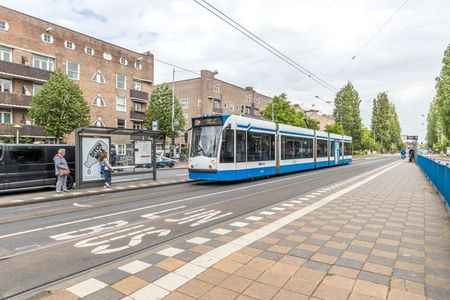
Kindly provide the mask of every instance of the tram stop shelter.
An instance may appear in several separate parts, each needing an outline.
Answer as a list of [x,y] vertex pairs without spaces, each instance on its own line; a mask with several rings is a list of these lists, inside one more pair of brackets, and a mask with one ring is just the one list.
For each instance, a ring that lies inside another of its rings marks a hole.
[[99,155],[103,149],[107,152],[109,161],[114,171],[112,178],[120,178],[121,181],[127,181],[150,178],[147,176],[151,173],[154,181],[157,179],[156,167],[157,163],[156,148],[156,140],[160,133],[159,131],[151,130],[140,130],[121,128],[99,127],[83,127],[75,130],[75,163],[76,167],[75,174],[76,189],[82,186],[97,185],[104,180],[100,171]]

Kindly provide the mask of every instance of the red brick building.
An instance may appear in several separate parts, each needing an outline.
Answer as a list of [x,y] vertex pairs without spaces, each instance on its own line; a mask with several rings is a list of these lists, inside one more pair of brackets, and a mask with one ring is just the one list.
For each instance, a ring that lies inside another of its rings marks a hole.
[[[61,69],[82,88],[85,100],[89,103],[91,125],[110,127],[141,128],[154,80],[154,61],[151,52],[139,53],[16,11],[0,6],[0,140],[15,136],[16,132],[14,125],[20,125],[20,136],[35,139],[45,138],[42,128],[34,125],[28,113],[32,96],[36,94],[54,70]],[[67,142],[73,142],[73,136],[67,136]]]

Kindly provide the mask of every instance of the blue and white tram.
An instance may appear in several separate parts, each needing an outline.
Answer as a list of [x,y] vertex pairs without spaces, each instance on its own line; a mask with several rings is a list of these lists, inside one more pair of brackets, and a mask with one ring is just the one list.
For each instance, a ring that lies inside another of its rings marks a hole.
[[226,181],[235,181],[288,173],[305,170],[352,163],[352,137],[345,136],[266,121],[234,115],[221,115],[192,118],[192,126],[191,145],[189,161],[189,178],[197,180]]

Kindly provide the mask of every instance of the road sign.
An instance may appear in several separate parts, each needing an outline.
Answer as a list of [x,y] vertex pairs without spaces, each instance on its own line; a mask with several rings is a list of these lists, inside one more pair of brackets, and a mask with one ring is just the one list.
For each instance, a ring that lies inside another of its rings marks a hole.
[[407,140],[418,140],[418,136],[407,136]]
[[158,131],[158,122],[157,121],[153,121],[152,124],[152,130],[154,131]]

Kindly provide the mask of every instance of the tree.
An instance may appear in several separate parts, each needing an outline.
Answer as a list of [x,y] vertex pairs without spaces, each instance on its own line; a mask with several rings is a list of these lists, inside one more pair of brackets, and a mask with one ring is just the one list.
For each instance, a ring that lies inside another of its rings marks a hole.
[[45,83],[38,94],[32,97],[30,110],[30,114],[36,124],[43,127],[46,134],[57,138],[57,144],[65,135],[70,133],[77,128],[89,125],[89,104],[84,100],[82,91],[76,82],[68,78],[61,70],[56,70],[50,77],[47,83]]
[[441,122],[443,133],[447,140],[450,140],[450,44],[445,51],[442,63],[443,63],[440,75],[436,80],[436,95],[435,99],[437,108],[437,112],[439,116],[439,121]]
[[401,130],[395,106],[389,101],[387,92],[380,92],[374,100],[373,104],[371,128],[375,138],[380,143],[380,147],[382,152],[386,150],[394,151],[403,147],[400,134],[401,134]]
[[343,126],[339,123],[336,123],[336,122],[332,124],[327,124],[325,127],[325,131],[331,133],[333,133],[342,135],[344,134],[344,130]]
[[275,96],[269,104],[261,111],[261,116],[265,119],[272,120],[272,115],[274,122],[279,123],[302,127],[307,127],[304,118],[304,113],[295,109],[287,98],[287,94],[283,93],[278,96]]
[[354,148],[357,150],[360,149],[363,129],[362,120],[360,116],[360,105],[361,101],[358,93],[351,83],[352,82],[348,82],[342,89],[337,92],[335,99],[335,108],[333,114],[335,117],[336,122],[341,123],[344,129],[346,135],[352,136]]
[[[161,137],[163,140],[163,145],[166,145],[166,137],[172,135],[172,91],[170,87],[167,83],[163,83],[155,88],[151,94],[149,108],[146,114],[144,124],[147,128],[152,128],[152,121],[157,121],[159,130],[161,133]],[[179,101],[175,96],[175,120],[179,121],[174,127],[176,136],[179,136],[180,132],[184,127],[186,120],[182,112],[182,108]]]
[[427,135],[426,133],[427,146],[432,149],[434,149],[434,146],[438,143],[439,137],[439,133],[440,129],[439,127],[440,123],[438,119],[439,119],[437,103],[435,98],[430,105],[430,108],[428,112],[427,121]]
[[306,128],[317,130],[320,130],[320,122],[317,120],[313,118],[307,117],[305,116],[304,120],[306,124]]

